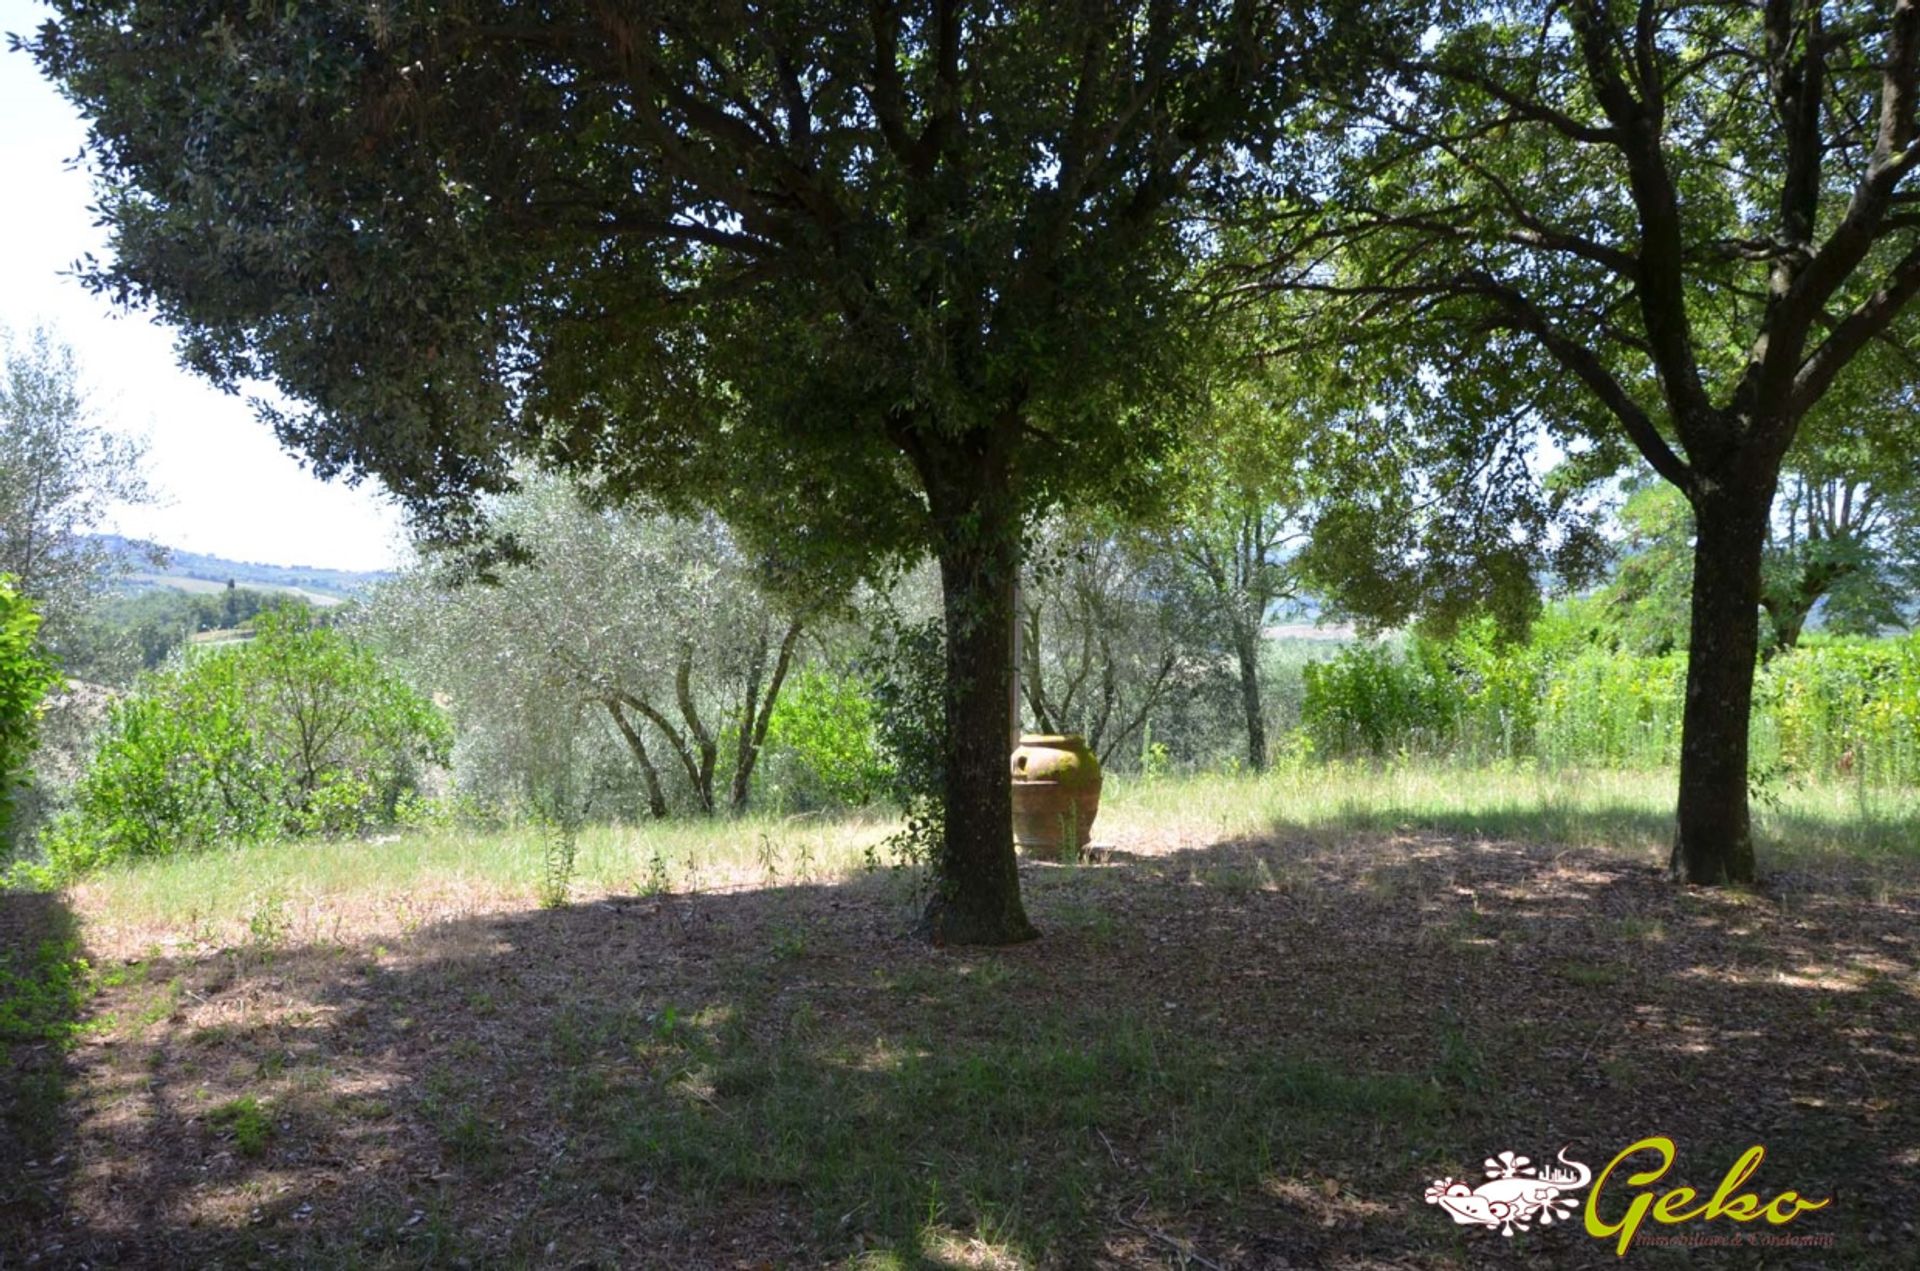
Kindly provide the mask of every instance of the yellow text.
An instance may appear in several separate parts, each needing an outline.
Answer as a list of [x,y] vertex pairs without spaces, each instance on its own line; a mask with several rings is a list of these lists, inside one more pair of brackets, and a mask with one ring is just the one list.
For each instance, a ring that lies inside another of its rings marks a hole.
[[1758,1144],[1746,1150],[1726,1173],[1716,1190],[1704,1201],[1692,1187],[1680,1186],[1658,1193],[1648,1190],[1633,1196],[1620,1220],[1609,1222],[1600,1215],[1601,1195],[1614,1171],[1626,1158],[1643,1151],[1658,1153],[1658,1164],[1625,1177],[1627,1186],[1644,1189],[1661,1180],[1673,1166],[1677,1147],[1669,1137],[1649,1136],[1630,1145],[1617,1154],[1595,1178],[1585,1209],[1585,1228],[1597,1239],[1617,1238],[1616,1253],[1624,1257],[1647,1217],[1666,1225],[1725,1218],[1744,1223],[1762,1219],[1775,1227],[1789,1223],[1803,1214],[1826,1207],[1832,1198],[1812,1200],[1788,1189],[1765,1203],[1755,1192],[1738,1190],[1757,1172],[1766,1150]]

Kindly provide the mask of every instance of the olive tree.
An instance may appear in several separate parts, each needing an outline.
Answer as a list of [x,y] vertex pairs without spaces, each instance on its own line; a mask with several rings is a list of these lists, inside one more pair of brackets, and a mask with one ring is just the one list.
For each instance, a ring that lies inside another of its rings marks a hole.
[[1171,506],[1152,536],[1175,567],[1169,579],[1178,593],[1178,603],[1209,631],[1234,668],[1248,766],[1257,773],[1267,767],[1268,745],[1261,665],[1266,626],[1280,606],[1303,599],[1307,585],[1297,557],[1307,538],[1311,516],[1328,493],[1306,454],[1319,391],[1250,355],[1250,333],[1241,330],[1234,341],[1222,341],[1216,362],[1200,381],[1195,411],[1172,467]]
[[142,472],[144,449],[139,441],[119,436],[97,424],[82,392],[73,352],[42,327],[22,339],[0,338],[0,571],[12,575],[19,592],[33,599],[45,620],[41,638],[65,654],[77,620],[88,606],[131,561],[97,534],[113,506],[143,503],[151,497]]
[[1079,733],[1104,764],[1129,744],[1137,744],[1157,711],[1176,693],[1190,693],[1210,671],[1206,624],[1195,621],[1179,590],[1175,563],[1153,538],[1096,516],[1051,521],[1036,538],[1021,591],[1021,685],[1025,714],[1042,733]]
[[377,595],[369,621],[452,702],[460,725],[527,777],[544,773],[553,756],[533,753],[574,734],[585,710],[598,717],[628,754],[653,817],[668,815],[670,785],[661,768],[677,769],[697,812],[746,808],[774,709],[796,658],[801,632],[821,603],[801,604],[767,586],[763,563],[750,558],[716,517],[676,517],[634,509],[591,508],[563,481],[548,476],[496,501],[493,522],[525,547],[529,560],[499,566],[488,581],[454,580],[432,555]]
[[57,670],[36,645],[40,619],[32,603],[14,589],[11,579],[0,573],[0,837],[11,834],[15,790],[28,771],[28,761],[36,744],[43,700],[60,679]]

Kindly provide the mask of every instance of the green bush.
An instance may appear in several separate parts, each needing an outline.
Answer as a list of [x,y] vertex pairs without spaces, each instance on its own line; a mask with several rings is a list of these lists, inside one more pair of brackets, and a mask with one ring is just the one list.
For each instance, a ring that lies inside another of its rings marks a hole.
[[1312,737],[1314,753],[1332,756],[1367,754],[1378,756],[1405,750],[1431,751],[1446,748],[1457,735],[1466,697],[1436,645],[1413,639],[1402,653],[1384,645],[1354,644],[1330,661],[1303,666],[1302,728]]
[[0,574],[0,834],[10,825],[15,791],[24,774],[36,741],[41,704],[48,691],[61,681],[58,670],[36,647],[41,617],[31,601],[14,590],[12,578]]
[[[1530,759],[1556,766],[1668,768],[1678,761],[1687,662],[1683,654],[1640,655],[1616,650],[1577,620],[1578,609],[1563,609],[1544,621],[1527,644],[1501,646],[1487,626],[1470,626],[1449,642],[1409,636],[1402,648],[1357,644],[1329,662],[1304,667],[1301,727],[1311,753],[1328,757],[1437,754],[1469,760]],[[1754,765],[1800,776],[1843,777],[1887,785],[1920,785],[1920,636],[1878,639],[1813,637],[1758,668],[1752,728]]]
[[1808,637],[1797,649],[1768,663],[1756,687],[1755,753],[1791,773],[1810,776],[1846,776],[1879,784],[1920,785],[1920,634],[1896,640]]
[[71,875],[121,859],[160,856],[222,842],[315,834],[346,834],[394,821],[428,764],[444,763],[451,739],[447,724],[430,702],[382,669],[370,650],[339,632],[316,626],[304,610],[288,609],[261,615],[253,641],[210,651],[145,677],[112,709],[88,766],[72,793],[72,805],[44,836],[49,863],[57,875]]
[[871,686],[856,678],[834,674],[816,667],[807,667],[789,681],[776,706],[769,725],[767,745],[771,754],[790,757],[801,776],[796,783],[801,802],[859,807],[883,797],[892,789],[893,770],[880,749]]

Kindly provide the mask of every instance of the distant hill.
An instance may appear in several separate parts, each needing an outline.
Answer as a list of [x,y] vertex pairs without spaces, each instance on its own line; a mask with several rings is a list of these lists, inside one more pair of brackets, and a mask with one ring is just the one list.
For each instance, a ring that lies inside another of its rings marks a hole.
[[168,564],[156,567],[152,562],[155,545],[115,535],[99,535],[98,540],[117,556],[126,557],[133,566],[122,582],[130,590],[164,588],[189,592],[214,592],[224,589],[231,580],[237,587],[288,592],[322,606],[338,604],[355,597],[392,574],[381,571],[354,571],[304,565],[282,565],[235,561],[224,557],[160,547]]

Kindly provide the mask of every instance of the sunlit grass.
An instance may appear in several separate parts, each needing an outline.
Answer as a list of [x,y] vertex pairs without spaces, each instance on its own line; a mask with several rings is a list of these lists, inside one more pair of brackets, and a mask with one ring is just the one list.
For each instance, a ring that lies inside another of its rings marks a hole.
[[[1663,861],[1670,841],[1675,782],[1667,773],[1405,765],[1319,764],[1286,768],[1261,776],[1200,775],[1147,779],[1110,776],[1094,838],[1136,850],[1175,849],[1228,840],[1279,836],[1331,843],[1373,834],[1424,831],[1559,844]],[[324,940],[341,929],[409,929],[437,917],[529,906],[540,896],[547,840],[537,828],[424,830],[365,841],[260,844],[146,862],[97,874],[71,889],[97,940],[138,944],[167,935],[215,944],[240,939]],[[588,827],[580,835],[568,899],[836,881],[861,870],[894,825],[879,813],[836,817],[760,815]],[[1920,792],[1849,784],[1781,787],[1755,808],[1762,871],[1846,858],[1870,864],[1920,857]]]
[[[1365,832],[1433,830],[1487,837],[1514,838],[1630,853],[1664,855],[1671,841],[1677,780],[1671,773],[1429,764],[1325,764],[1287,768],[1257,778],[1208,774],[1161,780],[1109,780],[1096,837],[1161,835],[1218,840],[1288,833],[1317,837]],[[1755,830],[1764,868],[1838,854],[1863,858],[1920,857],[1920,791],[1839,784],[1779,786],[1755,802]]]
[[[213,945],[270,932],[291,943],[332,937],[340,930],[410,929],[434,918],[527,906],[541,895],[550,838],[536,826],[418,831],[357,840],[249,844],[110,868],[71,887],[74,905],[88,916],[92,940],[124,944],[171,935]],[[839,879],[860,868],[892,825],[879,817],[859,815],[834,818],[759,816],[587,826],[580,832],[568,897],[581,901],[611,894],[632,895]]]

